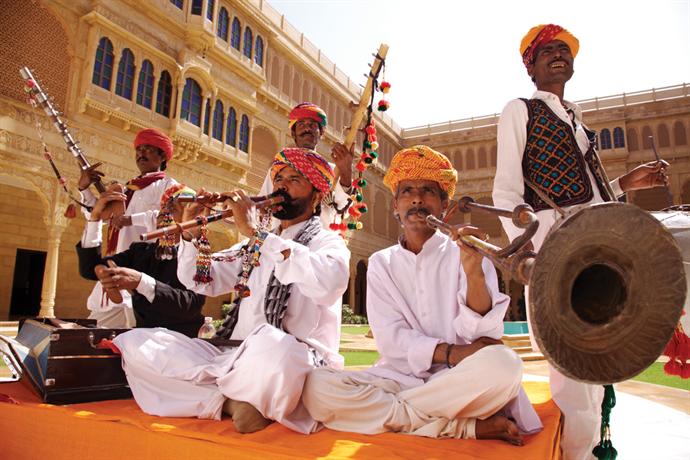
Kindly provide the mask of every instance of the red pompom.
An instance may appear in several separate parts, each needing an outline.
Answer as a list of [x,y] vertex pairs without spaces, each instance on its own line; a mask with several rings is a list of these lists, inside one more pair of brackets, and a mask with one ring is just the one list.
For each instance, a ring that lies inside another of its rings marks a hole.
[[384,94],[389,92],[391,85],[390,83],[386,81],[382,81],[379,86],[379,88]]
[[366,165],[363,161],[359,161],[356,166],[356,168],[359,172],[363,172],[365,171],[367,166]]

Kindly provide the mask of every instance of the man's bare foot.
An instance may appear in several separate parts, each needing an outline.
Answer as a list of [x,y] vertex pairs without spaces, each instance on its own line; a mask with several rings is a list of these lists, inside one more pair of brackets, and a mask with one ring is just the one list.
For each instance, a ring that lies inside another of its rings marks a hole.
[[500,439],[517,446],[523,446],[523,439],[516,424],[512,421],[505,417],[500,415],[496,415],[484,420],[476,419],[475,434],[477,439]]
[[246,402],[227,399],[223,406],[223,412],[231,416],[236,429],[241,433],[251,433],[262,430],[274,421],[264,418],[260,412],[250,404]]

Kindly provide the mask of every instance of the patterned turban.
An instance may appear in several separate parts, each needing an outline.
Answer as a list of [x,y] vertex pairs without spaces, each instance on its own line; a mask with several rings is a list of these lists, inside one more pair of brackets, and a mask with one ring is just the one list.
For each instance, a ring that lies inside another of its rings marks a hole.
[[291,130],[294,125],[298,120],[305,119],[312,119],[319,123],[322,130],[327,126],[327,117],[325,112],[321,108],[314,104],[307,102],[303,102],[294,107],[289,114],[289,119],[288,128]]
[[401,150],[395,154],[383,182],[396,195],[398,184],[403,180],[430,180],[436,182],[451,198],[454,194],[458,176],[449,159],[443,154],[423,145],[419,145]]
[[134,147],[136,148],[141,145],[150,145],[160,149],[164,152],[167,162],[173,157],[173,146],[172,141],[166,134],[154,129],[144,129],[137,134],[134,141]]
[[294,169],[308,180],[316,189],[325,194],[329,192],[332,188],[335,180],[334,171],[324,157],[312,150],[303,148],[286,148],[277,154],[274,159],[271,168],[271,180],[273,181],[280,170],[287,166]]
[[523,38],[520,45],[520,52],[522,56],[524,65],[527,66],[534,63],[535,53],[539,46],[550,42],[554,40],[561,40],[569,46],[573,59],[579,51],[579,43],[578,39],[565,29],[555,24],[548,24],[546,25],[539,25],[532,28]]

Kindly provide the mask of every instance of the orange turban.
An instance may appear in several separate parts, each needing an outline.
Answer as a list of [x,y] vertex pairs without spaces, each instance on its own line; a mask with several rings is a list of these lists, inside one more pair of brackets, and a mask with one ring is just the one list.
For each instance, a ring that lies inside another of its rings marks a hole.
[[173,157],[173,144],[171,139],[163,133],[157,130],[149,128],[139,131],[134,141],[134,147],[136,148],[141,145],[150,145],[158,148],[163,151],[166,159],[168,161]]
[[441,188],[451,197],[454,195],[458,176],[449,159],[443,154],[423,145],[419,145],[401,150],[395,154],[383,181],[395,196],[400,180],[429,180],[437,182]]
[[275,156],[271,168],[271,180],[273,181],[280,170],[287,166],[291,167],[304,177],[319,191],[325,194],[329,192],[333,187],[335,179],[334,172],[330,165],[323,156],[312,150],[304,148],[285,148]]
[[327,124],[327,115],[320,107],[312,103],[307,102],[303,102],[294,107],[289,114],[288,129],[292,129],[293,125],[300,119],[312,119],[318,123],[322,132]]
[[539,46],[550,42],[554,40],[560,40],[567,44],[573,57],[576,57],[579,50],[579,40],[568,31],[560,26],[553,24],[541,25],[531,28],[523,38],[520,45],[520,53],[523,59],[525,66],[532,64],[534,61],[535,52]]

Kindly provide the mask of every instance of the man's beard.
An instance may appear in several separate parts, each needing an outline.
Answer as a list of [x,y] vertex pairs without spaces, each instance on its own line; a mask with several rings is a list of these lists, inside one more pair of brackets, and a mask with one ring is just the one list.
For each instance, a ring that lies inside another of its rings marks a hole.
[[291,220],[305,213],[305,212],[311,205],[311,197],[306,198],[292,198],[287,201],[280,204],[281,209],[273,212],[274,217],[280,220]]

